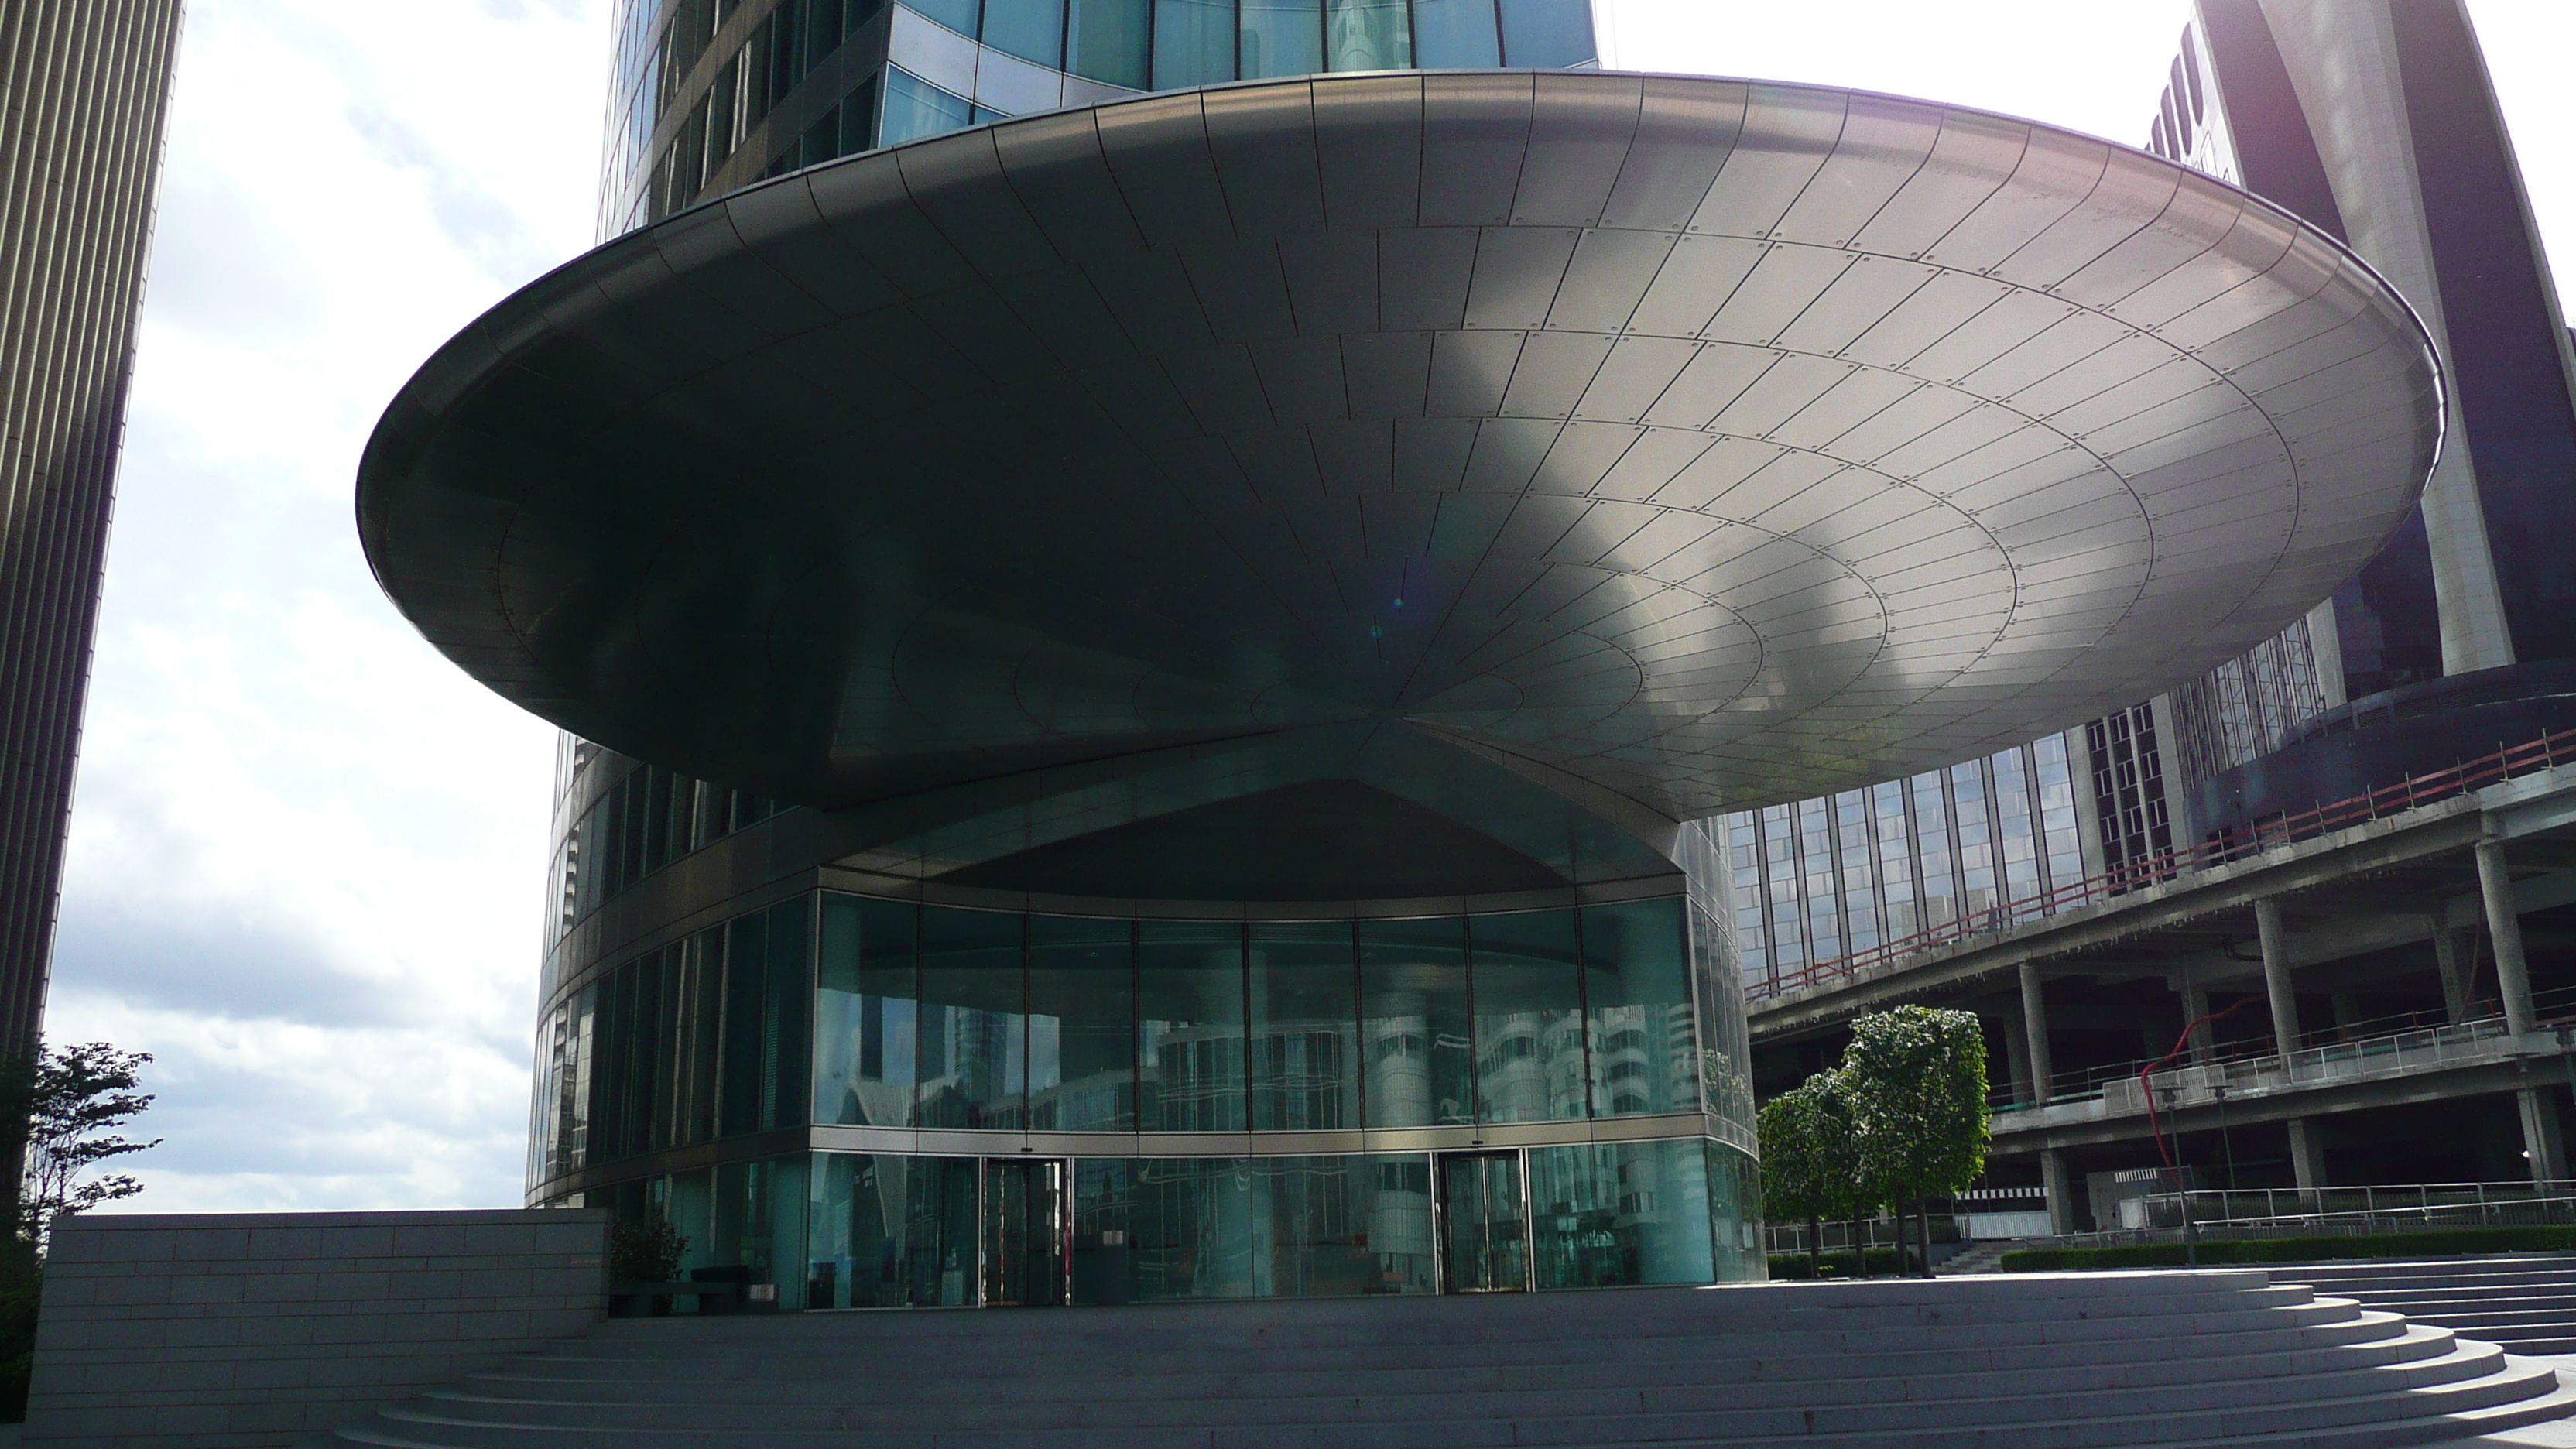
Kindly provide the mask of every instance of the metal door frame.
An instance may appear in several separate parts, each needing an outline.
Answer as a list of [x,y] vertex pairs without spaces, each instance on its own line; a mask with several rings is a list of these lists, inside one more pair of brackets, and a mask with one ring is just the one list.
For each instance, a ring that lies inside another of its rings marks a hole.
[[[1073,1164],[1069,1157],[1023,1155],[1019,1156],[982,1156],[977,1158],[976,1264],[976,1307],[1072,1306]],[[1030,1168],[1051,1165],[1057,1169],[1056,1214],[1054,1226],[1057,1298],[1053,1304],[994,1304],[989,1295],[994,1202],[993,1185],[994,1169],[1001,1164]]]
[[[1433,1200],[1432,1204],[1435,1283],[1436,1296],[1536,1291],[1533,1230],[1527,1150],[1513,1147],[1476,1147],[1432,1153]],[[1522,1284],[1517,1288],[1459,1288],[1450,1283],[1450,1205],[1446,1167],[1452,1160],[1512,1158],[1516,1172],[1521,1226]]]

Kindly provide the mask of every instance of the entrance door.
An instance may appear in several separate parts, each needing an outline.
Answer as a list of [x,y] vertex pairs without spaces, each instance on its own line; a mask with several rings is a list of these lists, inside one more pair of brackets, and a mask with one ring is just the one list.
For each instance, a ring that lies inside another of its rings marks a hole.
[[1528,1233],[1519,1153],[1506,1152],[1443,1155],[1439,1160],[1440,1218],[1444,1291],[1455,1293],[1525,1291],[1529,1285]]
[[1060,1159],[988,1159],[985,1164],[984,1203],[984,1301],[987,1306],[1061,1306],[1068,1301],[1070,1219],[1067,1163]]

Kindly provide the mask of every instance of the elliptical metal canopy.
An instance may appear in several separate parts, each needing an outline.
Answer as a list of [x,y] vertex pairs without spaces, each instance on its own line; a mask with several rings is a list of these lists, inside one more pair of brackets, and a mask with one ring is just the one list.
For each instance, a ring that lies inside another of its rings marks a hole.
[[395,399],[364,454],[357,501],[366,554],[387,592],[437,647],[499,692],[581,736],[698,774],[838,807],[1112,762],[1236,759],[1122,819],[1335,774],[1369,741],[1463,753],[1607,819],[1668,822],[1823,792],[1992,750],[2165,690],[2279,631],[2367,561],[2413,505],[2443,433],[2437,361],[2407,305],[2336,242],[2256,197],[2124,146],[1985,113],[1821,87],[1623,74],[1494,72],[1336,77],[1213,88],[1004,121],[779,178],[605,245],[509,298],[441,349]]

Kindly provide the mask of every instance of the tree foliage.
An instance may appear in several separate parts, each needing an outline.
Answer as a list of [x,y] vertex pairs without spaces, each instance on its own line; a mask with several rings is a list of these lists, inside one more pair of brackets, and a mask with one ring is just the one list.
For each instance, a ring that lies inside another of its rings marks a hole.
[[161,1139],[135,1141],[117,1133],[156,1099],[140,1090],[142,1066],[153,1060],[149,1053],[124,1052],[105,1042],[92,1042],[61,1048],[45,1048],[17,1069],[12,1087],[22,1102],[26,1125],[26,1150],[21,1201],[21,1233],[41,1245],[56,1216],[135,1196],[143,1184],[123,1172],[89,1176],[103,1163],[157,1146]]
[[141,1067],[152,1060],[149,1054],[121,1052],[109,1044],[93,1042],[60,1049],[43,1049],[0,1066],[0,1133],[14,1133],[25,1148],[16,1219],[0,1237],[0,1422],[23,1421],[42,1282],[41,1252],[55,1219],[62,1214],[137,1195],[142,1184],[126,1174],[87,1175],[99,1165],[159,1144],[129,1140],[116,1132],[149,1106],[154,1095],[140,1091]]
[[1782,1220],[1847,1219],[1874,1211],[1880,1201],[1864,1171],[1859,1135],[1840,1072],[1825,1071],[1778,1097],[1762,1109],[1758,1119],[1766,1213]]
[[627,1282],[654,1283],[675,1282],[690,1239],[679,1232],[660,1208],[652,1208],[639,1220],[620,1218],[611,1225],[610,1254],[612,1278]]
[[1990,1133],[1985,1045],[1978,1018],[1968,1012],[1907,1005],[1856,1020],[1838,1075],[1857,1129],[1861,1176],[1887,1197],[1897,1200],[1954,1194],[1971,1186],[1983,1171]]

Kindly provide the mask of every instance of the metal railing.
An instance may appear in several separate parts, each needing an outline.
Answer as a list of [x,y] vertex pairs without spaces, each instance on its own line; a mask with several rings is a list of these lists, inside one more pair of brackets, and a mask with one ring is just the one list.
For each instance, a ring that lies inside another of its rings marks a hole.
[[2203,1240],[2380,1235],[2445,1229],[2576,1225],[2576,1181],[2535,1182],[2360,1186],[2347,1188],[2203,1190],[2152,1194],[2133,1200],[2140,1220],[2137,1226],[2056,1237],[2052,1245],[2082,1247],[2181,1242],[2193,1235]]
[[2159,1110],[2214,1101],[2247,1091],[2330,1084],[2390,1072],[2504,1059],[2516,1051],[2502,1018],[2487,1018],[2442,1027],[2399,1033],[2368,1040],[2177,1068],[2146,1079],[2107,1082],[2099,1093],[2108,1112],[2146,1111],[2146,1093],[2152,1087]]
[[[2504,1018],[2489,1005],[2487,1014],[2459,1023],[2442,1022],[2438,1012],[2424,1011],[2395,1014],[2304,1033],[2300,1056],[2323,1062],[2349,1060],[2369,1061],[2405,1052],[2431,1034],[2466,1033],[2481,1039],[2502,1035]],[[2007,1083],[1989,1093],[1990,1110],[2000,1112],[2097,1099],[2115,1083],[2127,1083],[2132,1089],[2149,1062],[2144,1058],[2056,1074],[2045,1105],[2035,1100],[2026,1083]],[[2160,1104],[2166,1100],[2162,1088],[2174,1072],[2223,1067],[2235,1070],[2247,1083],[2257,1080],[2266,1064],[2277,1068],[2279,1058],[2268,1038],[2219,1043],[2202,1059],[2157,1075]],[[2576,1020],[2576,985],[2533,993],[2535,1019],[2544,1029]]]
[[2031,895],[2013,898],[1903,937],[1749,984],[1748,995],[1757,1000],[1859,973],[1938,946],[1951,944],[2177,879],[2180,875],[2240,861],[2337,831],[2447,800],[2508,779],[2557,767],[2557,752],[2565,748],[2576,762],[2576,729],[2557,732],[2422,776],[2293,814],[2286,813],[2222,832],[2211,841],[2167,851]]
[[2576,1181],[2555,1180],[2547,1182],[2372,1185],[2339,1188],[2198,1190],[2182,1193],[2152,1194],[2140,1199],[2146,1227],[2183,1227],[2187,1207],[2190,1221],[2201,1229],[2323,1224],[2381,1218],[2423,1225],[2439,1216],[2456,1215],[2460,1223],[2442,1222],[2435,1225],[2500,1225],[2539,1220],[2526,1216],[2536,1210],[2549,1214],[2548,1221],[2565,1221],[2576,1206]]

